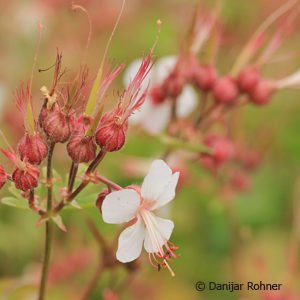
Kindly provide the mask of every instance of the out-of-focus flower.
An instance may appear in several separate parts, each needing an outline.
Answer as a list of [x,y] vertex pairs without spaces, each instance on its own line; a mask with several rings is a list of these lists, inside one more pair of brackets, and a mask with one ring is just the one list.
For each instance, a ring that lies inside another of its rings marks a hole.
[[[167,56],[160,59],[148,74],[147,78],[144,82],[145,87],[150,84],[150,92],[140,110],[135,112],[130,119],[131,122],[136,124],[138,123],[147,131],[152,134],[157,134],[163,130],[170,120],[171,116],[172,102],[175,99],[164,99],[163,96],[159,98],[159,90],[157,90],[157,85],[161,85],[175,67],[177,62],[177,56]],[[185,117],[193,111],[197,103],[197,95],[191,86],[185,86],[182,90],[181,94],[176,98],[176,113],[178,117]],[[135,74],[142,60],[138,59],[129,66],[125,72],[124,81],[125,86],[128,86]]]
[[[178,257],[172,252],[178,249],[169,240],[175,224],[170,220],[165,219],[155,216],[154,211],[170,202],[175,196],[175,190],[179,176],[179,171],[173,174],[172,171],[164,161],[160,160],[155,160],[152,164],[148,173],[141,187],[135,186],[130,186],[125,189],[110,193],[104,200],[102,206],[102,212],[103,220],[108,223],[118,224],[135,220],[134,224],[125,229],[121,234],[119,238],[118,250],[116,256],[119,261],[126,263],[134,260],[139,257],[142,249],[143,242],[146,250],[149,254],[149,259],[152,265],[159,269],[162,267],[167,267],[173,276],[174,274],[168,263],[173,258]],[[163,247],[167,248],[164,251]]]

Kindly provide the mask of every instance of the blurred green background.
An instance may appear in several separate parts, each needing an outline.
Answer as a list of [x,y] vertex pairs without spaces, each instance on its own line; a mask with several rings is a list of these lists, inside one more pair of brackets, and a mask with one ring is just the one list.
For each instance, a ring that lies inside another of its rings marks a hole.
[[[264,299],[261,292],[232,293],[228,292],[197,292],[194,286],[197,281],[235,282],[262,281],[274,283],[283,283],[285,290],[296,295],[294,299],[300,299],[299,253],[300,221],[298,212],[300,204],[300,117],[299,90],[279,92],[272,102],[264,107],[247,106],[239,112],[239,134],[248,142],[264,153],[260,166],[253,172],[251,188],[228,199],[220,192],[220,181],[196,163],[187,164],[188,176],[178,193],[172,207],[172,218],[175,224],[172,240],[179,248],[180,256],[172,265],[177,277],[172,278],[166,270],[158,272],[150,266],[144,252],[142,259],[142,269],[119,297],[125,299]],[[14,146],[22,135],[21,115],[16,112],[12,93],[22,80],[27,81],[30,75],[37,34],[37,21],[41,21],[44,25],[37,67],[46,68],[54,64],[57,48],[63,52],[63,65],[71,74],[78,68],[88,32],[88,23],[85,15],[71,10],[69,1],[58,0],[34,1],[0,1],[0,74],[1,128]],[[109,50],[109,57],[126,64],[139,57],[152,46],[157,31],[156,20],[161,18],[163,25],[155,53],[158,57],[178,53],[180,45],[190,23],[196,1],[180,0],[128,0],[124,13]],[[43,227],[35,228],[38,217],[29,211],[18,209],[0,204],[0,292],[10,287],[11,292],[0,299],[34,299],[34,283],[38,280],[43,244]],[[62,216],[68,232],[55,231],[48,299],[76,299],[93,274],[98,262],[99,248],[84,221],[83,214],[77,210],[64,210]],[[226,73],[249,36],[266,17],[284,1],[255,0],[251,1],[226,0],[221,16],[223,37],[217,66],[221,73]],[[107,155],[101,168],[101,173],[122,186],[142,182],[143,175],[129,177],[123,163],[129,158],[151,159],[161,157],[166,148],[154,139],[133,130],[129,134],[126,146],[120,152]],[[93,32],[87,60],[91,75],[96,73],[103,51],[121,5],[121,1],[111,0],[90,0],[75,2],[83,5],[90,12],[93,23]],[[296,22],[294,31],[278,53],[293,54],[290,60],[267,65],[264,71],[265,76],[280,78],[296,70],[300,65],[299,51],[300,47],[300,24]],[[126,271],[121,268],[112,273],[105,271],[90,299],[102,299],[102,290],[107,287],[113,290],[126,277]],[[117,226],[104,224],[98,210],[94,206],[85,209],[102,233],[111,241],[118,230]],[[38,108],[41,104],[39,89],[42,85],[50,85],[52,72],[34,73],[34,105]],[[55,155],[56,168],[59,173],[66,173],[70,165],[64,146],[58,146]],[[214,1],[202,0],[203,8],[209,9],[214,5]],[[114,90],[122,89],[122,75],[114,83]],[[3,155],[0,161],[8,168],[12,168]],[[232,222],[238,223],[238,232],[232,231]],[[5,187],[1,192],[2,198],[9,193]],[[98,185],[93,192],[101,191],[104,186]]]

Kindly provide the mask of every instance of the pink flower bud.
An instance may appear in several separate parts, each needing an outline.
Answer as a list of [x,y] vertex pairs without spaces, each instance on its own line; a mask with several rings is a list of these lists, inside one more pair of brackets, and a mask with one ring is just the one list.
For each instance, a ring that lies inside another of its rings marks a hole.
[[99,146],[106,151],[110,152],[117,151],[121,149],[125,143],[127,133],[128,123],[128,118],[123,121],[112,111],[104,115],[98,128],[95,134],[96,141]]
[[40,123],[46,134],[51,141],[57,143],[59,142],[62,143],[66,142],[69,138],[73,130],[74,126],[74,116],[71,114],[66,115],[62,112],[59,110],[54,110],[53,112],[49,112],[46,117],[44,113],[42,112],[40,116]]
[[0,189],[3,187],[6,182],[7,178],[7,176],[4,169],[2,165],[0,165]]
[[73,135],[72,135],[68,142],[67,147],[67,151],[73,162],[78,163],[87,163],[94,159],[96,154],[96,151],[97,147],[93,136],[86,136],[83,134],[75,134]]
[[256,67],[250,66],[241,71],[241,72],[238,77],[237,82],[238,86],[241,91],[246,93],[250,93],[251,91],[255,86],[259,80],[260,79],[260,75],[259,71]]
[[216,165],[220,165],[229,160],[233,157],[233,147],[231,142],[226,138],[222,136],[216,135],[209,135],[203,140],[204,144],[212,148],[213,152],[212,155],[211,155]]
[[234,79],[231,77],[227,76],[221,78],[217,80],[214,86],[213,93],[215,101],[219,103],[226,104],[232,104],[237,98],[239,94],[239,92],[236,84]]
[[99,193],[95,204],[96,204],[96,206],[99,210],[102,215],[102,204],[105,198],[109,193],[109,190],[107,189],[106,188],[103,192]]
[[39,165],[47,155],[48,151],[48,146],[39,133],[36,132],[32,135],[26,133],[21,140],[18,146],[18,151],[20,155],[21,160],[27,160],[30,164],[34,164]]
[[151,100],[152,104],[155,105],[161,104],[165,99],[165,94],[161,86],[158,85],[153,87],[152,88],[149,93]]
[[32,188],[34,188],[38,186],[39,172],[38,168],[34,165],[26,164],[24,168],[25,169],[21,169],[17,167],[16,167],[12,175],[12,180],[14,181],[15,185],[16,188],[22,190],[22,191],[26,191]]
[[250,100],[254,103],[258,105],[263,105],[268,103],[271,99],[276,89],[274,82],[270,80],[267,79],[263,79],[259,81],[252,90],[250,94]]
[[69,140],[67,146],[67,151],[73,162],[78,163],[83,163],[83,162],[87,163],[95,158],[96,154],[97,147],[93,136],[87,136],[86,134],[92,122],[92,117],[82,116],[76,121],[74,131]]
[[169,74],[169,75],[165,80],[163,84],[162,88],[165,94],[165,95],[170,97],[175,98],[181,94],[184,84],[184,77],[179,74],[178,72],[174,71]]
[[201,66],[199,63],[194,69],[193,79],[194,83],[201,91],[206,92],[207,92],[213,89],[215,83],[217,78],[217,74],[214,68],[210,65],[205,66]]

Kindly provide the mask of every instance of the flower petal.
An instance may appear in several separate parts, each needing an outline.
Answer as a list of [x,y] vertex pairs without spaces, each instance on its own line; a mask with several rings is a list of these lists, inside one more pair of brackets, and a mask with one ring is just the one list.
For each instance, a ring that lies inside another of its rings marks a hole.
[[[166,126],[170,119],[171,111],[171,106],[169,101],[166,101],[159,105],[155,105],[153,106],[149,101],[146,103],[144,103],[144,107],[141,108],[147,110],[147,111],[144,115],[143,119],[142,120],[143,128],[148,132],[154,135],[159,134]],[[149,100],[151,99],[146,99]]]
[[173,174],[171,179],[165,187],[163,191],[158,198],[155,203],[152,207],[151,210],[154,210],[161,207],[165,205],[174,199],[175,195],[175,192],[178,181],[180,174],[181,173],[177,172]]
[[177,61],[177,56],[173,55],[174,56],[166,56],[162,58],[157,61],[156,67],[153,74],[153,80],[155,83],[162,84],[163,81],[167,78],[171,71],[175,68]]
[[136,213],[140,205],[141,200],[139,194],[135,191],[131,189],[124,189],[120,191],[115,191],[107,195],[103,202],[102,207],[102,215],[104,222],[113,224],[117,224],[130,221],[132,219],[136,216]]
[[169,239],[172,233],[174,227],[174,223],[171,220],[160,218],[151,213],[151,219],[153,226],[152,230],[151,231],[146,228],[144,247],[148,253],[159,252],[159,248],[158,243],[160,246],[164,245],[165,241]]
[[155,160],[152,164],[148,173],[145,178],[143,183],[141,187],[141,194],[145,201],[156,201],[156,203],[152,206],[151,211],[159,207],[164,205],[169,202],[174,198],[175,194],[175,190],[179,176],[179,173],[172,174],[172,171],[168,165],[162,160]]
[[182,92],[177,99],[176,112],[177,116],[180,117],[185,117],[191,113],[195,108],[197,105],[197,97],[196,93],[192,87],[190,86],[186,86],[183,90]]
[[117,258],[120,262],[125,263],[132,261],[139,257],[139,256],[141,252],[142,246],[145,236],[145,228],[140,218],[138,218],[135,224],[134,224],[127,228],[121,233],[119,237],[118,248],[116,255]]

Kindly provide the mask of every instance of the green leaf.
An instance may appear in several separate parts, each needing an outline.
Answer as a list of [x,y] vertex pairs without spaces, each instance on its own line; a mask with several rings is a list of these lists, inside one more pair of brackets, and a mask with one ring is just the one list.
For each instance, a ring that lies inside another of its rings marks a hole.
[[22,209],[29,209],[28,203],[26,199],[22,198],[9,197],[5,197],[1,199],[1,203],[5,204],[6,205]]

